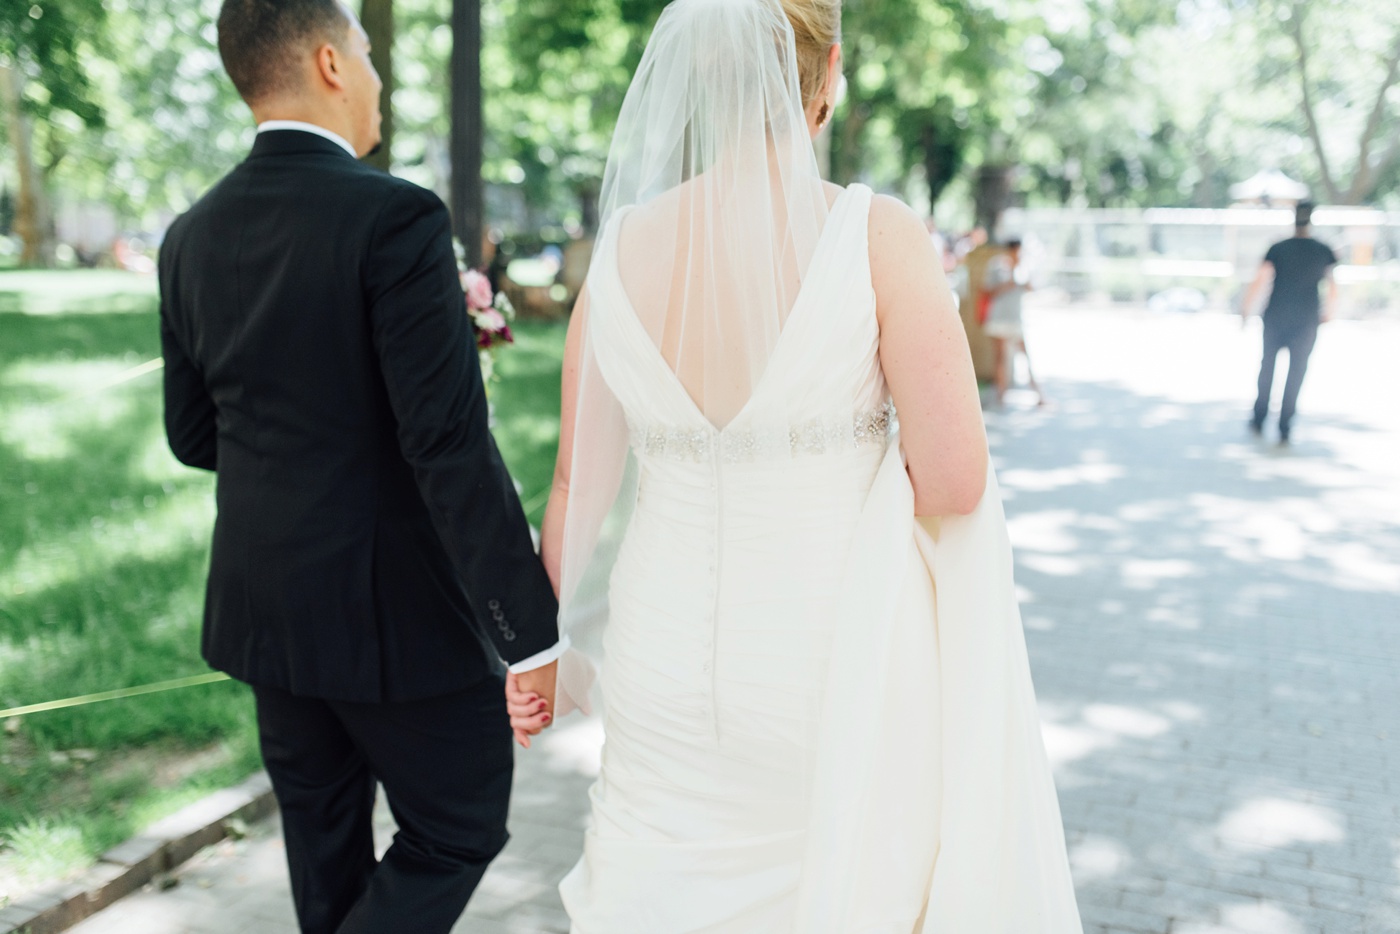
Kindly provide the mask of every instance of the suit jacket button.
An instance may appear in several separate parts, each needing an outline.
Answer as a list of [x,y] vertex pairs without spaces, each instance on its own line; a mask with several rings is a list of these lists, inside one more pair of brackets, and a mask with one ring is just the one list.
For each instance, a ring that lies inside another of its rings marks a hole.
[[502,632],[502,637],[505,641],[509,642],[513,642],[517,638],[515,632],[508,630]]
[[488,608],[493,611],[500,610],[501,606],[500,601],[493,599],[487,602]]

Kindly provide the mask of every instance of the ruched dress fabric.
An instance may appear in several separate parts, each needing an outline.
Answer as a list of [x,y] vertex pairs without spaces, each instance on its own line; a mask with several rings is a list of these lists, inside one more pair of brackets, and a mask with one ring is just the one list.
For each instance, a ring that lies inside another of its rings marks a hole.
[[[583,857],[560,888],[576,934],[1068,934],[1080,931],[1053,785],[1041,742],[1010,572],[1009,546],[994,480],[973,517],[918,524],[878,357],[879,335],[868,257],[869,188],[852,185],[834,203],[815,258],[763,377],[740,413],[721,430],[705,419],[635,315],[616,269],[616,223],[602,236],[590,281],[590,334],[601,373],[626,414],[639,476],[636,503],[612,574],[601,681],[606,738]],[[951,574],[965,579],[946,585],[937,568],[945,545]],[[947,633],[946,598],[963,632]]]

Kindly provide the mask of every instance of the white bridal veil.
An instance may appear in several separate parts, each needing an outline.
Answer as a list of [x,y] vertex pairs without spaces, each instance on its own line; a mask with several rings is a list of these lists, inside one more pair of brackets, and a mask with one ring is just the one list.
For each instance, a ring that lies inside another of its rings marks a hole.
[[[718,430],[740,414],[763,375],[802,286],[827,218],[828,202],[804,116],[792,27],[777,0],[677,0],[661,14],[621,111],[602,186],[599,244],[589,278],[619,276],[628,306],[612,313],[634,316],[700,413]],[[583,328],[576,410],[563,429],[574,445],[561,566],[561,624],[577,646],[597,645],[589,633],[605,613],[606,584],[615,542],[635,497],[635,480],[627,472],[629,425],[599,370],[595,343]],[[745,445],[770,448],[774,456],[790,455],[789,425],[759,424],[744,432]],[[581,692],[580,663],[576,655],[564,664],[563,687],[571,695]],[[675,436],[657,443],[683,446],[700,441]]]

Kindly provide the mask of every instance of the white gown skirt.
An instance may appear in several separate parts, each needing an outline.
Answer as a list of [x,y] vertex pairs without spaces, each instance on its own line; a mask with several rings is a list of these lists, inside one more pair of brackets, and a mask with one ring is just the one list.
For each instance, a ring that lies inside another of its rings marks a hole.
[[[912,495],[895,440],[890,449],[866,447],[838,455],[727,467],[716,476],[709,466],[643,460],[638,502],[613,575],[602,678],[606,738],[583,857],[560,888],[577,934],[1071,934],[1064,906],[1004,920],[1001,907],[982,912],[981,900],[1005,904],[1018,883],[968,900],[953,892],[940,909],[938,869],[948,858],[943,834],[946,658],[941,655],[933,538],[912,519]],[[1053,861],[1065,861],[1052,787],[1053,839],[1044,839],[1049,856],[1020,852],[1016,860],[1049,861],[1051,882],[1064,888]],[[971,858],[958,884],[977,884],[979,871],[1000,872]]]
[[[576,934],[748,934],[795,931],[833,637],[840,627],[860,627],[863,621],[840,613],[850,554],[883,450],[868,447],[830,458],[732,467],[713,485],[710,467],[657,462],[644,466],[637,506],[613,576],[602,682],[607,727],[602,773],[592,792],[593,814],[584,860],[562,887]],[[932,590],[926,575],[918,613],[928,635],[921,675],[927,688],[936,673]],[[936,820],[924,820],[931,846],[936,845]],[[918,797],[936,800],[925,783]]]

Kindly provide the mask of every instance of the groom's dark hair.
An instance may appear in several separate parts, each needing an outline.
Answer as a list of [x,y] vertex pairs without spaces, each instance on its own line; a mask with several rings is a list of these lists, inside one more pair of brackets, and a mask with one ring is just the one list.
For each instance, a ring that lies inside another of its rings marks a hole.
[[300,77],[296,62],[299,55],[327,42],[339,45],[345,40],[349,26],[346,10],[338,0],[224,0],[218,20],[218,47],[224,66],[240,95],[250,105],[279,92],[294,92],[299,89]]

